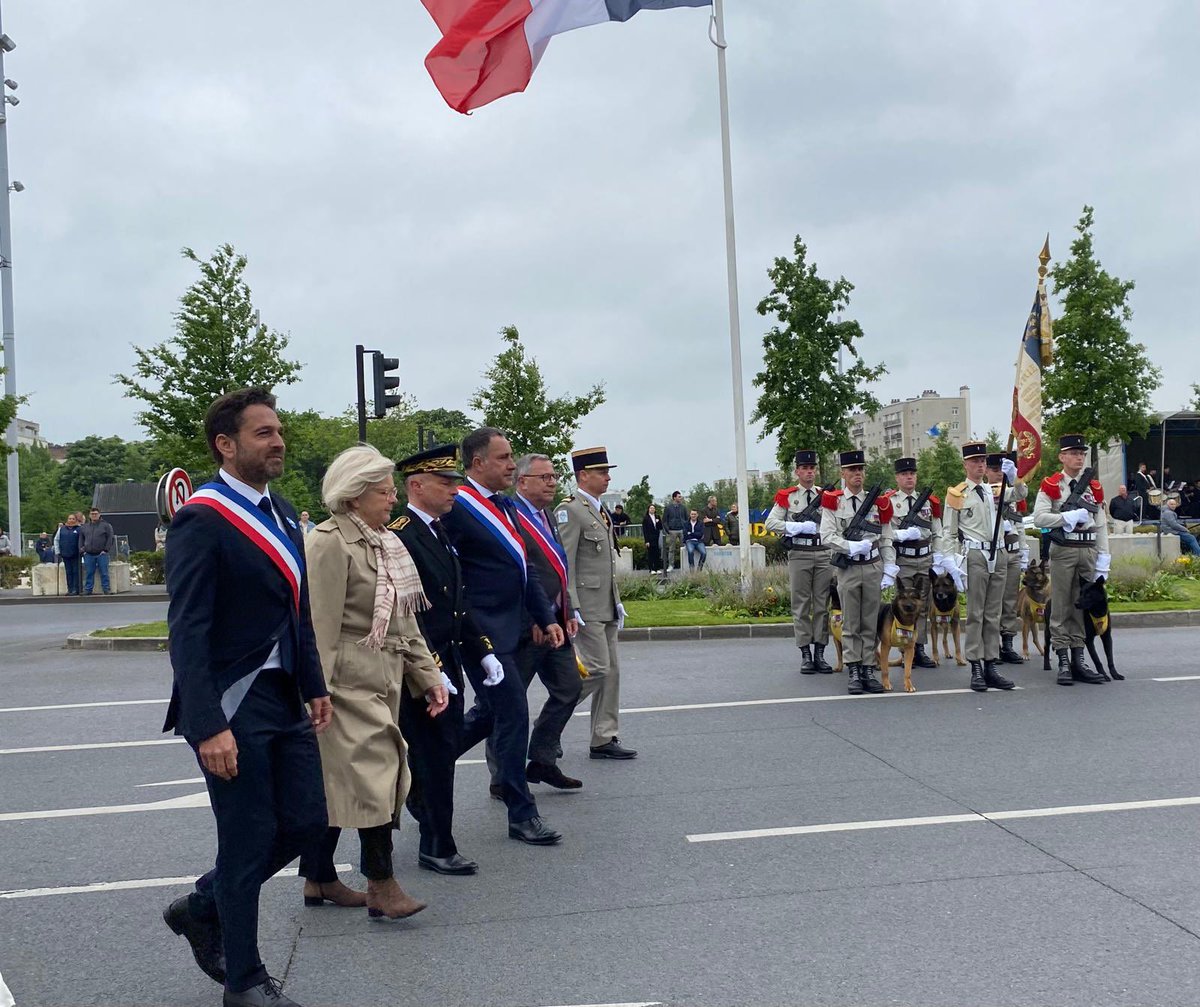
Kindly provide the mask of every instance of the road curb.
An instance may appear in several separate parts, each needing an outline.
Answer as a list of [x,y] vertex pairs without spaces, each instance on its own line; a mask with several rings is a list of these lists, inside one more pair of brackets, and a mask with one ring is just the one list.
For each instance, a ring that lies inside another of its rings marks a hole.
[[66,649],[93,651],[154,652],[166,651],[168,641],[166,637],[94,637],[87,633],[80,633],[67,636]]
[[166,593],[143,594],[132,592],[111,595],[75,596],[66,596],[6,597],[0,596],[0,607],[7,606],[39,605],[46,604],[83,604],[108,605],[132,602],[144,602],[149,603],[170,601]]

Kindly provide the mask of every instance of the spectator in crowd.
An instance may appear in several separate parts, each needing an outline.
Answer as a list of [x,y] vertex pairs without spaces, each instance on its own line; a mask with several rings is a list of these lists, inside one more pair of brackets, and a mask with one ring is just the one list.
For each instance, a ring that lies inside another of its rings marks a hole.
[[630,522],[629,516],[625,511],[622,504],[618,503],[613,509],[611,518],[615,533],[618,538],[625,536],[627,527]]
[[663,560],[662,551],[663,523],[657,513],[655,504],[650,503],[642,523],[642,532],[647,548],[647,559],[650,572],[656,572],[662,569]]
[[1181,553],[1200,556],[1200,544],[1194,534],[1192,534],[1179,518],[1176,512],[1179,506],[1179,501],[1173,498],[1167,501],[1166,505],[1162,510],[1160,519],[1161,529],[1164,534],[1177,534],[1180,539]]
[[1132,533],[1135,525],[1139,518],[1139,502],[1130,496],[1125,485],[1120,485],[1117,494],[1109,503],[1109,510],[1113,526],[1113,533],[1124,534]]
[[1181,491],[1180,506],[1178,512],[1181,516],[1200,519],[1200,481],[1190,484],[1185,482]]
[[705,565],[707,549],[705,541],[706,534],[705,526],[700,518],[699,512],[693,509],[689,514],[689,519],[682,532],[682,540],[686,548],[689,570],[695,569],[695,556],[699,554],[699,569],[703,570]]
[[35,549],[41,563],[55,563],[55,557],[54,542],[48,532],[41,532],[35,543]]
[[167,536],[167,526],[160,524],[154,530],[155,551],[160,552],[165,550],[165,544]]
[[1143,519],[1156,519],[1158,515],[1158,508],[1152,504],[1151,493],[1158,494],[1160,489],[1153,475],[1147,468],[1147,464],[1143,461],[1138,464],[1138,468],[1133,477],[1133,484],[1135,492],[1142,498],[1143,504],[1142,513]]
[[702,513],[702,520],[704,527],[704,543],[706,547],[721,544],[720,527],[720,514],[716,496],[712,495],[708,499],[707,503]]
[[107,521],[103,520],[99,509],[93,506],[90,511],[90,520],[82,526],[80,543],[83,556],[84,574],[84,594],[90,596],[93,592],[96,571],[99,569],[103,593],[107,595],[112,594],[109,577],[109,555],[114,544],[114,535],[112,527]]
[[301,532],[306,537],[316,528],[316,524],[311,520],[309,512],[305,510],[300,512],[299,516]]
[[672,567],[672,559],[676,569],[682,565],[683,544],[683,531],[688,522],[688,511],[682,500],[681,491],[677,490],[672,493],[670,502],[666,506],[663,517],[664,535],[664,570],[669,571]]
[[738,505],[735,501],[730,507],[725,518],[725,532],[730,546],[738,546],[740,543],[740,518]]
[[0,527],[0,556],[6,556],[11,555],[11,544],[8,534]]
[[80,590],[81,528],[76,514],[72,513],[67,515],[65,524],[61,525],[56,533],[54,543],[55,552],[63,564],[68,595],[79,596]]

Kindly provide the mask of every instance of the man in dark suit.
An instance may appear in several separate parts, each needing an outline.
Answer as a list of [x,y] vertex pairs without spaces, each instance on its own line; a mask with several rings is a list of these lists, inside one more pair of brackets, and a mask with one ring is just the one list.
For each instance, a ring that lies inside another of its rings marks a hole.
[[413,781],[406,807],[420,825],[419,867],[446,875],[476,874],[477,864],[459,854],[452,834],[455,766],[462,742],[465,681],[464,667],[495,659],[488,639],[478,630],[466,606],[461,568],[440,520],[451,509],[462,473],[458,469],[456,444],[435,447],[397,462],[397,472],[403,479],[408,501],[404,514],[389,526],[404,544],[418,570],[430,608],[416,614],[429,647],[441,667],[449,696],[449,708],[433,719],[424,698],[415,699],[405,690],[400,701],[400,728],[409,746],[408,759]]
[[497,763],[497,777],[508,812],[510,837],[536,845],[553,845],[562,837],[542,820],[524,775],[528,738],[528,707],[516,657],[527,614],[555,647],[563,645],[564,633],[534,571],[528,569],[525,548],[517,531],[515,504],[502,493],[512,485],[515,468],[511,446],[501,430],[485,427],[468,434],[462,444],[462,459],[468,477],[441,523],[457,551],[465,583],[467,605],[480,630],[489,637],[503,670],[500,676],[469,663],[466,670],[476,696],[475,705],[465,718],[461,754],[491,735]]
[[194,892],[173,902],[162,915],[172,931],[187,938],[200,968],[225,987],[224,1007],[295,1007],[261,963],[257,945],[259,890],[263,883],[323,836],[328,823],[316,734],[328,725],[333,714],[312,630],[301,534],[293,506],[268,490],[268,481],[282,475],[285,449],[273,394],[261,389],[242,389],[214,401],[205,418],[205,436],[220,471],[214,481],[198,489],[173,519],[168,537],[166,573],[173,690],[164,728],[182,735],[194,749],[205,778],[217,824],[217,865],[197,881]]

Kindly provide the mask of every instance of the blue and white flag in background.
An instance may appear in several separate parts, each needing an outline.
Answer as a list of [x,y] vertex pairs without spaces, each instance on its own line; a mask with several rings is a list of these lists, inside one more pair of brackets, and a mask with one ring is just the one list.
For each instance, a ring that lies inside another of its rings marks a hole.
[[943,431],[944,425],[940,422],[935,424],[928,430],[926,432],[928,436],[935,439],[938,438]]

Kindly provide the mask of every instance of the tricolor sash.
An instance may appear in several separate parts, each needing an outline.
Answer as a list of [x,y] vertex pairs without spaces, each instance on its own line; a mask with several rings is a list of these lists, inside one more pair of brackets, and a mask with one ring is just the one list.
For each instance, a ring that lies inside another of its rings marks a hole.
[[559,578],[561,593],[560,605],[565,616],[567,612],[568,589],[567,584],[567,556],[559,543],[543,529],[536,513],[532,512],[520,498],[515,501],[521,526],[527,531],[538,545]]
[[304,561],[295,545],[275,521],[249,502],[243,495],[222,482],[215,481],[206,484],[194,492],[187,500],[185,506],[197,505],[209,507],[223,517],[266,555],[285,579],[290,587],[297,613],[300,605],[300,590]]
[[478,520],[499,543],[521,570],[523,580],[527,578],[526,556],[524,545],[508,517],[493,503],[469,485],[461,485],[458,489],[457,499],[471,516]]

